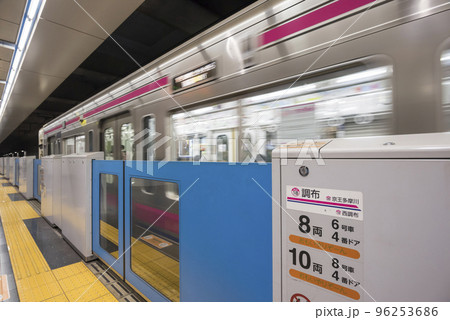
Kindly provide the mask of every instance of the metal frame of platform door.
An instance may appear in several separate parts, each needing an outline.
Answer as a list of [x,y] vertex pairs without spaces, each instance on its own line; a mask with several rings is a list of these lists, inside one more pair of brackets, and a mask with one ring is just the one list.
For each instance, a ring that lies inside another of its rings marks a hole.
[[[123,237],[124,233],[123,224],[124,217],[123,212],[123,170],[123,161],[112,161],[93,160],[92,175],[92,181],[93,185],[92,190],[92,219],[92,242],[93,253],[111,267],[117,273],[124,278],[124,258],[123,254],[124,250],[123,243]],[[116,175],[118,178],[118,238],[118,260],[100,246],[100,195],[100,178],[101,174],[107,174]]]
[[38,192],[38,188],[40,188],[39,181],[38,182],[39,171],[39,167],[41,164],[41,159],[34,159],[33,162],[33,197],[39,201],[40,202],[41,202],[41,198]]

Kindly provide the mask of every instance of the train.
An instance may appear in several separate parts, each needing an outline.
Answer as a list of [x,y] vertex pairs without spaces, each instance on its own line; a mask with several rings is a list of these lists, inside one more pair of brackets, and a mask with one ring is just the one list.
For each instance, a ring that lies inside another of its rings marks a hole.
[[[272,152],[277,146],[296,140],[361,137],[449,131],[450,127],[450,2],[440,0],[320,0],[260,0],[207,30],[44,125],[39,132],[39,158],[57,155],[81,154],[102,151],[106,160],[136,161],[143,160],[193,162],[272,162]],[[151,236],[172,249],[160,251],[175,262],[179,263],[179,211],[178,202],[180,191],[175,183],[148,183],[140,178],[132,181],[132,237]],[[109,177],[101,181],[105,196],[102,200],[109,209],[99,218],[117,231],[119,224],[117,216],[119,182]],[[101,246],[117,257],[118,247],[104,235]],[[169,299],[178,301],[180,296],[168,294]],[[161,212],[168,213],[160,220]]]
[[450,33],[447,28],[449,3],[445,1],[360,1],[341,0],[333,2],[325,1],[259,1],[192,39],[46,124],[39,133],[40,155],[81,153],[85,151],[105,151],[105,159],[242,162],[251,155],[269,162],[274,147],[293,139],[312,139],[336,137],[350,137],[447,131],[450,125],[449,108],[449,65]]

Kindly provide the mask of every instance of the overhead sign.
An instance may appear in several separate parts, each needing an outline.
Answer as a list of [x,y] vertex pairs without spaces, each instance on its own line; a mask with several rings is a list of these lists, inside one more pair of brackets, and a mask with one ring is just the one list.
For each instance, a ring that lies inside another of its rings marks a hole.
[[217,65],[216,60],[200,67],[190,71],[184,74],[177,76],[172,79],[172,90],[177,91],[185,89],[196,86],[211,80],[215,79],[217,72]]

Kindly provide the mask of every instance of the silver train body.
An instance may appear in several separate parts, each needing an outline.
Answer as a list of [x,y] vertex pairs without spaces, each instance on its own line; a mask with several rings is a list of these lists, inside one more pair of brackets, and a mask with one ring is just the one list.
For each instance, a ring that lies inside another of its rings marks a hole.
[[447,131],[450,127],[450,117],[447,109],[450,105],[450,2],[438,0],[405,0],[383,1],[357,0],[322,1],[316,0],[288,1],[259,1],[201,34],[65,113],[44,126],[40,132],[41,155],[80,153],[87,151],[105,151],[105,159],[225,161],[270,161],[272,149],[278,144],[291,140]]

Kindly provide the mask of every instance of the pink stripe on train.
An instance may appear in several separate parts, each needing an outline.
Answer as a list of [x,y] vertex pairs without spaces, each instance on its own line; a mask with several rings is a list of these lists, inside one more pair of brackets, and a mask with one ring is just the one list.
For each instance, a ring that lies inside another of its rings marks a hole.
[[144,94],[157,89],[168,84],[168,77],[164,77],[164,78],[146,85],[123,96],[107,103],[87,112],[83,115],[85,119],[86,118],[100,112],[110,108],[127,101]]
[[[109,102],[98,107],[83,114],[83,117],[86,118],[93,115],[127,101],[137,97],[155,90],[161,87],[166,86],[169,82],[168,76],[160,79],[133,91],[123,96]],[[45,135],[56,130],[62,128],[62,124],[55,127],[44,132]],[[67,125],[74,123],[80,120],[80,117],[77,117],[67,121],[66,124]]]
[[378,0],[337,0],[337,1],[306,14],[286,23],[267,31],[259,36],[259,45],[262,46],[269,44],[280,39],[321,23],[358,8]]

